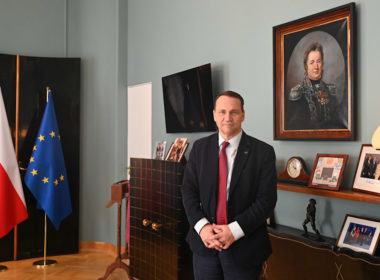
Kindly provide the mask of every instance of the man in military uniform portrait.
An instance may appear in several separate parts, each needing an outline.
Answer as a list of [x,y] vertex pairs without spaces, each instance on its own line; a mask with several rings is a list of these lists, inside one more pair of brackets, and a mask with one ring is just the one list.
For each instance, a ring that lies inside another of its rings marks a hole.
[[304,98],[302,106],[297,113],[302,115],[297,117],[316,123],[327,122],[332,119],[332,114],[334,114],[336,105],[336,88],[334,84],[327,84],[322,80],[323,66],[323,49],[322,45],[316,42],[311,44],[305,52],[303,63],[304,63],[305,75],[303,81],[291,89],[289,96],[289,100],[293,102],[297,102]]
[[349,92],[347,60],[347,39],[344,35],[339,33],[344,23],[339,23],[312,30],[313,31],[306,30],[289,34],[284,37],[284,126],[285,131],[320,130],[344,130],[349,128],[351,119],[350,110],[351,102],[350,104],[351,94]]
[[326,83],[323,79],[324,55],[323,46],[318,42],[314,42],[305,50],[303,58],[303,65],[305,72],[303,80],[291,89],[288,95],[289,106],[288,123],[291,127],[296,125],[300,128],[313,129],[317,129],[336,128],[336,121],[340,119],[340,113],[338,103],[336,86],[332,83]]

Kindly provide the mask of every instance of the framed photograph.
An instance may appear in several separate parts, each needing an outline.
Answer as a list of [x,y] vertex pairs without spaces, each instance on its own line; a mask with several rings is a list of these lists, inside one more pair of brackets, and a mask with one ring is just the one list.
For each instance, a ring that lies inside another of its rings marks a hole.
[[165,160],[168,160],[170,154],[173,148],[174,144],[174,141],[170,146],[167,153],[165,157]]
[[157,141],[155,145],[154,153],[153,154],[153,159],[155,159],[164,160],[166,144],[168,142],[164,141]]
[[176,138],[176,139],[174,142],[171,146],[167,154],[165,159],[169,161],[180,162],[180,160],[182,159],[185,149],[186,151],[187,145],[185,144],[188,144],[187,141],[189,139],[185,138]]
[[355,43],[355,3],[351,3],[330,10],[273,27],[274,95],[274,140],[310,140],[314,139],[335,140],[354,140],[354,97]]
[[182,149],[180,153],[178,161],[180,162],[182,159],[184,155],[184,154],[186,151],[189,145],[189,143],[186,143],[184,147]]
[[377,150],[369,144],[363,144],[360,153],[352,186],[353,191],[358,191],[370,193],[380,195],[380,150]]
[[360,252],[364,252],[369,254],[374,255],[376,249],[379,241],[380,221],[367,218],[364,218],[351,215],[346,215],[345,219],[340,232],[336,245],[339,247],[345,247]]
[[340,187],[342,179],[345,166],[347,161],[348,155],[340,154],[317,154],[313,169],[312,175],[310,177],[308,186],[318,188],[331,190],[338,191]]

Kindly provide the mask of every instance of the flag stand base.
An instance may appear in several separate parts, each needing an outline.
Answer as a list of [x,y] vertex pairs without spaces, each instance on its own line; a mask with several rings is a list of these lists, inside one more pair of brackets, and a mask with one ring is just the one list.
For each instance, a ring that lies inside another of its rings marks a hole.
[[2,265],[0,265],[0,272],[7,270],[7,267]]
[[36,261],[32,264],[37,267],[35,268],[41,269],[39,268],[44,268],[49,266],[53,266],[58,262],[55,260],[38,260],[40,261]]
[[47,215],[45,211],[44,220],[45,220],[44,225],[44,256],[42,260],[36,261],[32,264],[38,269],[42,269],[45,268],[49,266],[53,266],[58,262],[55,260],[48,260],[46,257],[47,239]]

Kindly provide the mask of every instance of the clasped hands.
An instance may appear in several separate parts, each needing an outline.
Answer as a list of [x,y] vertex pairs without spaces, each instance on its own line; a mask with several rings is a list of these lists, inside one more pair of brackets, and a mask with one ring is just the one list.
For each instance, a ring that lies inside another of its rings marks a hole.
[[235,240],[235,239],[228,225],[227,225],[206,224],[201,230],[200,232],[200,236],[204,244],[207,248],[214,249],[221,251],[229,248],[231,245]]

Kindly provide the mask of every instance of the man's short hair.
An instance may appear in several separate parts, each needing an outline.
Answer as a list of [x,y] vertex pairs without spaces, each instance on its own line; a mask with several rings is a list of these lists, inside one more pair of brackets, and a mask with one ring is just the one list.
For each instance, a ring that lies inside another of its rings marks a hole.
[[323,62],[324,57],[323,48],[321,44],[317,42],[314,42],[307,48],[304,54],[304,60],[303,58],[304,68],[307,72],[307,62],[309,54],[312,51],[316,51],[320,52],[322,61]]
[[233,91],[226,91],[217,95],[214,102],[214,111],[215,109],[216,101],[222,96],[226,96],[239,99],[241,104],[241,109],[244,113],[244,100],[242,96],[238,93]]

